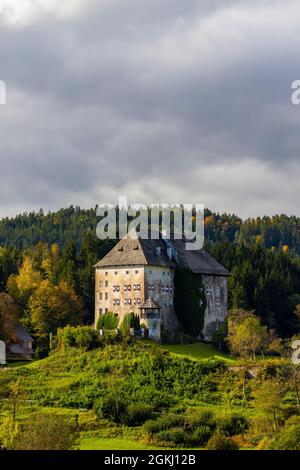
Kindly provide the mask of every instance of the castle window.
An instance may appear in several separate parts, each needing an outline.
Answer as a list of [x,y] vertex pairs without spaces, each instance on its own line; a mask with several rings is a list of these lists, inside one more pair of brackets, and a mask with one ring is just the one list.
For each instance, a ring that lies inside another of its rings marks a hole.
[[115,271],[114,274],[117,275],[118,275],[118,271]]
[[217,308],[220,308],[221,306],[221,301],[220,300],[216,300],[215,304]]
[[102,315],[103,311],[103,309],[101,307],[99,310],[99,314]]
[[120,286],[118,285],[114,285],[113,288],[113,292],[119,292],[120,290]]
[[105,276],[109,275],[108,274],[108,272],[105,272]]
[[129,273],[129,271],[126,271],[126,275],[130,274]]
[[105,281],[105,287],[108,287],[108,281]]
[[124,285],[124,291],[131,291],[131,285]]
[[169,292],[172,293],[173,293],[173,287],[171,286],[169,286]]
[[106,292],[105,295],[105,300],[108,300],[108,292]]
[[140,298],[135,298],[133,303],[135,304],[133,305],[140,304],[141,303]]
[[166,286],[162,285],[162,289],[161,290],[163,294],[165,291],[165,287]]
[[148,289],[150,291],[154,291],[154,285],[153,284],[149,284]]
[[131,299],[129,298],[125,299],[124,300],[124,304],[127,305],[131,305]]
[[99,281],[99,287],[102,288],[104,284],[103,285],[103,281]]
[[138,274],[140,272],[137,270],[136,269],[135,274]]
[[113,299],[113,305],[120,305],[120,299]]
[[140,291],[140,284],[134,284],[133,286],[133,290],[136,291]]
[[206,288],[206,293],[209,295],[213,294],[212,293],[212,289],[210,286]]
[[108,308],[105,308],[105,313],[108,313]]
[[103,294],[101,291],[99,294],[99,299],[101,302],[103,298]]
[[169,286],[165,286],[165,290],[168,294],[169,290]]

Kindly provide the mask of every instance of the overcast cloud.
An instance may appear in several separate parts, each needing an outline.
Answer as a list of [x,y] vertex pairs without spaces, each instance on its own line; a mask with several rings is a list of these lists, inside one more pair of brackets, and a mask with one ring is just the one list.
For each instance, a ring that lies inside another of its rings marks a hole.
[[212,210],[234,212],[244,217],[280,213],[299,214],[300,142],[300,106],[291,105],[291,83],[300,77],[300,0],[187,0],[0,0],[0,78],[7,84],[7,106],[0,106],[0,216],[13,215],[21,211],[35,209],[57,209],[71,204],[92,207],[101,202],[116,202],[119,194],[127,194],[130,202],[186,202],[203,203]]

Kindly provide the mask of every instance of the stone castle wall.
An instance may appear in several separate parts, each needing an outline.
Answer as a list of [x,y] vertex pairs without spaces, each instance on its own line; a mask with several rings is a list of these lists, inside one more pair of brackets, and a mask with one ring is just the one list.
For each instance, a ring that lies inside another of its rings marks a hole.
[[226,319],[228,311],[228,296],[227,277],[219,276],[203,276],[203,283],[205,290],[207,305],[204,318],[203,337],[205,341],[212,341],[213,334]]

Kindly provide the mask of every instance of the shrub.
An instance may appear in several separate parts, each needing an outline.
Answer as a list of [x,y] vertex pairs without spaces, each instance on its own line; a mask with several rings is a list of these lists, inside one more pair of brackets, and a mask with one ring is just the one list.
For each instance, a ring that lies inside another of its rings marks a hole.
[[100,316],[97,321],[96,328],[98,330],[102,329],[107,330],[112,330],[117,329],[119,321],[119,320],[118,316],[115,316],[115,314],[111,312],[110,312],[100,315]]
[[74,446],[76,439],[75,428],[61,416],[55,415],[40,415],[31,422],[22,426],[21,430],[14,440],[13,445],[13,450],[69,450]]
[[242,434],[249,428],[249,423],[247,419],[242,415],[236,413],[229,416],[224,417],[219,420],[218,419],[218,424],[217,426],[220,433],[230,437],[231,436]]
[[159,418],[156,420],[150,420],[145,422],[143,429],[145,434],[151,436],[153,436],[161,431],[167,430],[173,427],[176,427],[181,426],[184,424],[184,420],[182,417],[178,416],[166,416]]
[[124,421],[127,410],[127,405],[124,399],[114,396],[110,395],[103,398],[98,399],[94,404],[94,410],[98,416],[115,422],[116,423],[121,423]]
[[153,416],[153,409],[151,406],[141,403],[135,403],[137,404],[132,404],[128,406],[124,419],[125,424],[129,425],[130,426],[137,426],[141,425],[146,422],[144,421],[150,420]]
[[130,330],[130,328],[139,329],[140,329],[140,320],[139,316],[134,314],[135,313],[129,313],[124,316],[121,326],[120,327],[120,328],[123,334],[128,334]]
[[181,428],[179,427],[174,427],[176,428],[172,428],[160,431],[161,432],[157,433],[155,437],[164,443],[165,443],[172,446],[187,445],[190,443],[188,434]]
[[200,426],[202,425],[207,426],[214,429],[216,425],[215,423],[215,419],[214,414],[213,412],[209,410],[205,410],[196,415],[191,417],[189,421],[190,425],[191,428],[195,429]]
[[294,425],[284,428],[280,433],[277,438],[275,438],[268,448],[271,450],[300,450],[300,424]]
[[215,450],[228,451],[239,450],[238,446],[237,445],[233,440],[232,438],[216,433],[209,440],[206,447],[207,450]]
[[205,425],[201,425],[195,429],[192,435],[192,442],[194,445],[205,446],[208,441],[211,437],[213,433],[213,431],[210,427]]
[[96,331],[90,327],[74,327],[69,326],[58,330],[58,335],[57,333],[59,347],[77,347],[85,350],[89,350],[99,345],[98,335]]

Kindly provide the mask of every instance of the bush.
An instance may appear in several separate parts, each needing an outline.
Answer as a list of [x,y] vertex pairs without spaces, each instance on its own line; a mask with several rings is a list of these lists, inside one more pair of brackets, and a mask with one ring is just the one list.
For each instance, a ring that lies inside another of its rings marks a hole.
[[140,329],[140,320],[139,316],[134,314],[135,313],[129,313],[124,316],[121,326],[120,327],[120,328],[123,334],[128,334],[130,330],[130,328],[139,329]]
[[249,423],[247,419],[242,415],[236,413],[229,416],[227,416],[219,420],[218,421],[217,426],[220,433],[225,435],[226,436],[230,437],[231,436],[242,434],[249,428]]
[[161,431],[167,430],[173,427],[177,427],[184,424],[184,420],[182,417],[178,416],[166,416],[164,417],[159,418],[156,420],[152,420],[146,421],[144,425],[143,430],[146,435],[153,436]]
[[228,451],[239,450],[239,448],[232,438],[224,436],[220,434],[216,433],[209,440],[206,447],[207,450],[213,450]]
[[163,430],[158,433],[157,433],[155,437],[164,443],[165,443],[172,446],[187,445],[190,443],[188,434],[181,428],[179,427],[174,427],[176,428],[172,428],[165,430]]
[[96,328],[98,330],[102,329],[107,330],[112,330],[117,329],[119,321],[119,320],[118,316],[115,316],[115,314],[111,312],[110,312],[100,315],[100,316],[97,321]]
[[40,415],[31,422],[22,426],[22,428],[14,440],[12,448],[15,450],[69,450],[74,446],[76,439],[75,428],[71,424],[67,423],[66,419],[61,416],[55,415]]
[[203,411],[197,415],[191,417],[189,422],[191,428],[195,429],[200,426],[202,425],[207,426],[214,429],[216,425],[215,423],[215,419],[214,414],[213,412],[209,410],[204,410],[206,411]]
[[111,395],[104,398],[98,399],[94,404],[94,410],[98,416],[115,422],[116,423],[120,423],[124,422],[127,410],[127,406],[126,401],[116,396]]
[[285,427],[269,446],[269,450],[300,450],[300,424],[287,427]]
[[192,441],[193,445],[197,445],[202,446],[206,445],[208,441],[211,437],[213,433],[213,431],[210,427],[205,425],[201,425],[195,429],[192,435]]
[[98,334],[95,330],[88,326],[84,327],[74,327],[68,326],[62,329],[58,329],[57,338],[58,336],[58,347],[77,347],[85,350],[89,350],[95,347],[99,346],[99,341]]
[[125,424],[129,425],[130,426],[139,426],[146,422],[144,421],[150,420],[153,416],[153,408],[150,406],[142,403],[138,403],[136,404],[132,404],[128,406],[124,419]]

